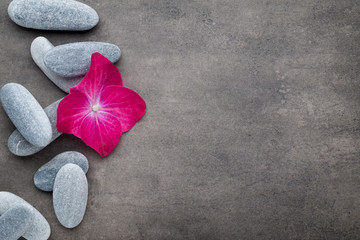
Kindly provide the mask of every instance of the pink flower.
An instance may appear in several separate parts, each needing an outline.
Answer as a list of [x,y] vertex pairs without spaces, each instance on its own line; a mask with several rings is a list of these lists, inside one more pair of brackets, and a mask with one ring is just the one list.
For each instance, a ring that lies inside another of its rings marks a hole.
[[57,111],[57,131],[69,134],[73,134],[83,140],[86,144],[94,149],[103,157],[108,155],[114,148],[119,141],[122,133],[127,131],[133,127],[145,113],[146,105],[145,101],[135,92],[130,89],[123,87],[121,75],[117,68],[106,58],[99,53],[94,53],[91,57],[91,65],[89,71],[82,81],[76,86],[71,88],[69,93],[59,104]]

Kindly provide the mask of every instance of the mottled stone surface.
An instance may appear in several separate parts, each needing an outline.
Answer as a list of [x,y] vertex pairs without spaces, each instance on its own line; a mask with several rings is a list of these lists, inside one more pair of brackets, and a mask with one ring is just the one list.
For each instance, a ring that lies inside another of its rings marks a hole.
[[50,234],[50,227],[47,221],[40,212],[24,200],[16,195],[9,192],[4,192],[0,192],[0,216],[6,212],[10,209],[21,205],[32,210],[33,216],[33,221],[29,226],[27,230],[22,236],[28,240],[45,240],[49,238]]
[[45,66],[44,62],[44,58],[46,54],[49,50],[53,49],[54,47],[46,38],[42,37],[38,37],[33,40],[30,50],[33,59],[38,66],[50,80],[62,90],[68,93],[69,93],[69,89],[74,86],[75,86],[82,80],[83,76],[77,77],[72,77],[68,78],[62,77],[51,71]]
[[56,215],[59,221],[64,227],[69,228],[74,228],[80,224],[84,216],[87,204],[88,194],[88,184],[87,179],[83,170],[79,166],[75,164],[69,163],[62,167],[58,172],[55,179],[53,193],[53,204]]
[[71,43],[57,46],[48,51],[45,56],[44,61],[46,67],[50,70],[59,75],[63,77],[73,77],[84,76],[88,71],[90,67],[91,55],[96,52],[100,53],[114,63],[120,59],[121,53],[119,47],[113,44],[102,42],[78,42],[76,43]]
[[74,0],[13,0],[8,7],[8,13],[11,19],[17,24],[23,27],[44,30],[57,30],[80,31],[88,30],[94,27],[99,22],[99,17],[95,10],[90,7],[89,6]]
[[39,147],[46,146],[50,142],[52,135],[52,130],[51,125],[49,119],[41,106],[33,96],[26,88],[19,84],[13,83],[9,83],[2,87],[0,93],[0,97],[2,105],[5,111],[18,130],[25,139],[32,144]]
[[[125,86],[138,92],[147,104],[148,110],[141,120],[128,132],[123,134],[119,143],[110,155],[104,159],[74,136],[64,135],[38,154],[22,159],[8,153],[6,143],[0,144],[0,188],[24,192],[33,203],[38,203],[47,219],[53,219],[51,239],[134,239],[157,240],[161,239],[252,240],[317,240],[360,239],[359,219],[360,213],[360,59],[360,0],[212,0],[208,1],[154,0],[80,0],[96,8],[102,21],[93,30],[82,33],[53,33],[28,31],[17,26],[6,16],[0,15],[0,70],[2,83],[15,79],[23,84],[46,105],[64,96],[35,66],[26,50],[36,34],[45,34],[54,45],[79,41],[101,41],[114,43],[122,48],[121,60],[115,64],[121,72]],[[49,195],[36,190],[31,178],[39,167],[54,155],[69,150],[80,151],[87,157],[91,165],[87,175],[89,186],[88,208],[80,226],[70,231],[57,223]],[[4,142],[13,130],[12,125],[0,108],[0,135]],[[0,9],[5,9],[10,1],[0,1]]]
[[[28,156],[36,153],[40,151],[47,146],[39,147],[38,147],[28,142],[21,134],[18,130],[14,130],[14,131],[10,136],[8,140],[8,147],[10,151],[14,154],[18,156]],[[57,109],[58,105],[61,100],[61,99],[51,104],[44,109],[44,111],[48,117],[51,125],[52,131],[52,136],[50,141],[49,144],[61,135],[62,133],[58,132],[57,129],[56,125],[57,115]]]
[[53,188],[56,175],[61,168],[65,165],[71,163],[78,165],[84,172],[86,174],[89,168],[89,164],[87,158],[82,154],[78,152],[74,151],[70,151],[59,154],[38,169],[34,176],[34,183],[37,188],[44,191],[53,191]]
[[47,146],[39,147],[33,145],[26,140],[21,134],[18,130],[14,130],[12,134],[9,136],[8,143],[8,147],[10,151],[11,152],[15,155],[20,156],[29,156],[38,152],[45,148]]
[[23,205],[19,205],[12,208],[8,209],[5,213],[1,215],[0,220],[0,240],[18,240],[21,236],[25,234],[28,229],[33,223],[34,214],[33,213],[33,209]]

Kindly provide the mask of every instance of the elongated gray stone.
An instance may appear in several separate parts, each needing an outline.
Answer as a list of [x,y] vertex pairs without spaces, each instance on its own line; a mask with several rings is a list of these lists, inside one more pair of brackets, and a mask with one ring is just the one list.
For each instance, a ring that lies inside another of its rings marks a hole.
[[24,206],[31,209],[33,213],[33,220],[27,230],[22,236],[28,240],[45,240],[49,238],[51,232],[50,227],[47,221],[40,212],[24,200],[16,195],[9,192],[2,191],[0,194],[0,215],[4,214],[5,212],[14,207],[19,206]]
[[78,165],[70,163],[62,167],[58,172],[55,179],[53,190],[53,204],[56,215],[59,221],[64,227],[69,228],[74,228],[80,224],[84,216],[86,208],[88,195],[88,183],[84,172]]
[[68,93],[70,88],[77,85],[82,80],[83,76],[77,77],[66,78],[62,77],[51,71],[45,66],[44,61],[45,54],[54,47],[46,38],[42,37],[37,37],[32,41],[30,52],[31,50],[31,55],[34,61],[37,65],[50,80],[62,90]]
[[48,69],[59,75],[63,77],[74,77],[81,76],[85,75],[88,71],[90,67],[91,55],[96,52],[100,53],[114,63],[120,59],[121,53],[120,49],[116,45],[108,43],[102,42],[76,42],[78,43],[73,43],[56,46],[47,52],[44,59],[45,65]]
[[99,21],[99,17],[95,10],[90,7],[89,6],[74,0],[13,0],[8,7],[8,13],[11,19],[17,24],[23,27],[42,30],[57,30],[80,31],[88,30],[94,27]]
[[[42,149],[46,147],[47,146],[39,147],[35,146],[28,142],[21,134],[18,130],[14,130],[14,131],[10,136],[8,140],[8,147],[11,152],[15,155],[20,156],[28,156],[36,153],[42,150]],[[62,133],[58,132],[57,129],[56,125],[57,115],[57,108],[59,103],[62,99],[59,100],[51,104],[47,107],[44,110],[50,121],[51,126],[52,130],[52,136],[50,141],[49,144],[61,135]]]
[[19,205],[14,207],[7,210],[0,218],[0,240],[11,240],[18,239],[25,234],[29,227],[33,222],[34,214],[32,209],[27,206]]
[[0,93],[0,97],[2,105],[5,111],[18,130],[25,139],[32,144],[39,147],[46,146],[51,140],[52,134],[52,130],[51,125],[49,119],[41,106],[33,96],[26,88],[19,84],[13,83],[9,83],[2,87]]
[[84,172],[86,174],[88,170],[89,166],[87,158],[82,154],[78,152],[74,151],[67,151],[69,152],[64,152],[56,156],[47,163],[40,167],[37,171],[34,176],[34,183],[37,188],[44,191],[53,191],[53,188],[56,175],[61,168],[65,165],[71,163],[78,165]]

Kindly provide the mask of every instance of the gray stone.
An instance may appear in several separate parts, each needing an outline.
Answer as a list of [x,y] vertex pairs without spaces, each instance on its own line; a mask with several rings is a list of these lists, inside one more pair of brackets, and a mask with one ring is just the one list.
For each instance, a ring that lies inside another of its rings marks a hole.
[[9,210],[17,206],[24,206],[31,209],[33,213],[33,220],[27,230],[22,236],[28,240],[45,240],[49,238],[51,232],[50,227],[47,221],[40,212],[24,200],[16,195],[9,192],[2,191],[4,192],[0,192],[0,215],[2,215]]
[[54,47],[46,38],[42,37],[38,37],[33,40],[33,41],[31,45],[31,55],[33,59],[38,66],[49,79],[62,90],[68,93],[70,88],[77,85],[83,78],[83,76],[77,77],[65,78],[58,75],[51,71],[45,66],[44,61],[45,54]]
[[17,24],[23,27],[42,30],[57,30],[80,31],[88,30],[94,27],[99,21],[99,17],[95,10],[85,4],[72,0],[13,0],[8,7],[8,13],[11,19]]
[[37,188],[44,191],[53,191],[53,188],[56,175],[61,168],[65,165],[71,163],[78,165],[84,172],[86,174],[88,170],[89,166],[87,158],[82,154],[78,152],[72,151],[67,151],[69,152],[64,152],[56,156],[51,160],[47,163],[40,167],[37,171],[34,176],[34,183]]
[[84,172],[78,165],[70,163],[62,167],[58,172],[56,176],[54,184],[53,197],[53,204],[56,215],[59,221],[64,227],[69,228],[73,228],[79,225],[83,218],[85,213],[87,203],[88,193],[88,183]]
[[82,76],[86,74],[90,68],[91,56],[93,53],[97,52],[103,55],[107,58],[113,63],[119,60],[121,55],[121,51],[116,45],[108,43],[100,42],[76,42],[78,43],[73,43],[61,45],[55,47],[48,51],[45,56],[44,61],[46,67],[55,73],[63,77],[73,77]]
[[[8,147],[10,151],[14,154],[18,156],[28,156],[36,153],[40,151],[47,146],[39,147],[35,146],[28,142],[21,134],[18,130],[14,130],[14,131],[10,136],[8,140]],[[57,108],[59,103],[62,99],[59,100],[51,104],[47,107],[44,110],[50,121],[51,126],[52,130],[52,136],[50,141],[49,144],[61,135],[62,133],[58,132],[57,129],[56,125],[57,115]]]
[[23,205],[18,205],[6,211],[0,218],[0,240],[14,240],[18,239],[25,234],[29,227],[33,222],[33,209]]
[[0,93],[0,97],[2,105],[5,111],[11,120],[24,138],[29,142],[34,145],[39,147],[46,146],[51,140],[52,134],[52,130],[51,125],[49,119],[41,106],[33,96],[26,88],[19,84],[13,83],[8,83],[2,87]]

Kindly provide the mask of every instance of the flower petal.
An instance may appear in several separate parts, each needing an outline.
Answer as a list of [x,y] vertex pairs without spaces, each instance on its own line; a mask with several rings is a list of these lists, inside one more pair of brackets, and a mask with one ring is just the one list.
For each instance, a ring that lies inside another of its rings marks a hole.
[[111,85],[123,86],[122,79],[119,71],[113,63],[105,57],[99,53],[93,53],[91,57],[91,63],[90,68],[88,72],[80,83],[76,86],[70,89],[70,93],[74,91],[81,91],[87,94],[90,98],[94,100],[98,98],[103,89],[108,86]]
[[80,128],[80,132],[81,138],[86,144],[94,149],[103,157],[107,156],[115,147],[119,141],[121,134],[121,125],[119,121],[113,115],[106,112],[98,112],[96,113],[92,112],[85,117],[82,122]]
[[100,101],[101,110],[109,113],[116,117],[121,123],[121,132],[125,132],[131,129],[136,123],[145,113],[146,105],[145,101],[134,91],[125,87],[115,86],[107,86],[101,94]]
[[73,134],[80,137],[80,124],[85,116],[87,116],[91,111],[91,104],[88,98],[84,93],[78,91],[74,91],[68,95],[62,100],[60,102],[58,106],[57,113],[57,127],[58,131],[69,134]]
[[116,67],[107,59],[99,53],[93,53],[91,60],[91,66],[89,71],[80,84],[70,89],[70,94],[63,99],[59,104],[57,112],[57,125],[58,131],[65,133],[72,134],[82,139],[86,144],[94,149],[103,157],[108,155],[114,148],[118,142],[122,133],[131,129],[144,114],[146,108],[146,104],[142,98],[135,92],[122,86],[122,81],[120,73]]

